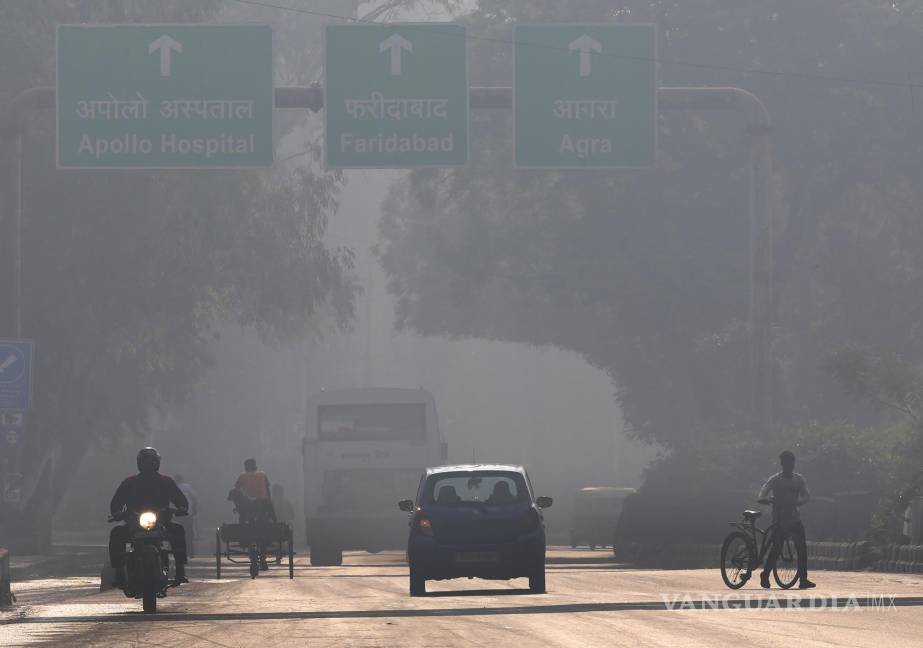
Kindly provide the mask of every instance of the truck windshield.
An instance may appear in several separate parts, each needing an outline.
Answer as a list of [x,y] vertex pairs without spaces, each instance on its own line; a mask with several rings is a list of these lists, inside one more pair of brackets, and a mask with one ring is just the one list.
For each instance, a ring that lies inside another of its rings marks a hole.
[[348,404],[322,405],[318,407],[318,436],[320,441],[406,441],[423,442],[426,438],[426,406],[422,403],[389,403],[387,404]]

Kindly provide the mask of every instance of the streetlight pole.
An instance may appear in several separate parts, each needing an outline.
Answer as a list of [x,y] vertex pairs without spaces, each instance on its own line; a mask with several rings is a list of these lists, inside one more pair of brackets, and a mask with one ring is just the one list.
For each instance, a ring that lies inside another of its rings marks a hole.
[[4,113],[0,113],[0,337],[22,337],[22,221],[23,139],[29,116],[40,109],[53,108],[55,101],[54,87],[37,87],[22,92],[13,99]]
[[15,317],[16,321],[15,334],[16,338],[22,338],[22,222],[23,200],[23,140],[24,136],[21,132],[16,135],[15,156],[16,154],[15,185],[16,204],[15,209],[15,247],[13,261],[15,277]]
[[773,224],[774,204],[772,122],[766,106],[752,93],[736,87],[679,87],[675,88],[662,88],[657,92],[661,110],[690,110],[713,109],[734,110],[743,116],[749,141],[748,181],[749,185],[749,283],[748,332],[748,405],[753,430],[764,440],[771,440],[774,435],[774,365],[772,354],[772,324],[775,312],[774,293],[774,245]]
[[[29,116],[40,109],[54,107],[54,92],[52,88],[42,87],[25,91],[16,96],[4,113],[0,113],[0,338],[21,338],[23,333],[22,266],[23,255],[22,238],[23,206],[23,170],[24,138]],[[0,503],[23,505],[22,501],[5,502],[7,484],[13,482],[20,493],[25,486],[21,473],[22,446],[17,446],[4,454],[0,463]],[[14,544],[25,543],[43,550],[50,537],[38,531],[40,525],[32,525],[27,518],[9,520],[2,533]],[[36,513],[31,520],[39,521]],[[35,537],[30,531],[36,531]]]

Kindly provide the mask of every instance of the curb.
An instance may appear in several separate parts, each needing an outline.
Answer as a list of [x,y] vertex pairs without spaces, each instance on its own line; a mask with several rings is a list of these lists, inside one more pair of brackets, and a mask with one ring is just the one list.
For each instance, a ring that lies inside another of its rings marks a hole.
[[12,582],[56,576],[92,569],[97,569],[106,559],[106,549],[94,547],[66,548],[57,548],[57,552],[46,556],[36,556],[34,560],[17,565],[12,563],[9,568],[9,575]]
[[923,573],[923,545],[901,545],[889,544],[881,547],[879,559],[873,565],[874,571],[902,573]]
[[[720,567],[721,544],[677,544],[673,545],[641,545],[634,547],[632,563],[637,567],[663,569],[703,569]],[[868,541],[846,542],[818,542],[808,541],[807,545],[809,569],[816,570],[855,571],[868,569],[873,563],[872,547]],[[883,571],[923,573],[923,547],[892,546],[882,553],[882,558],[875,565],[884,565]]]
[[602,564],[608,565],[625,564],[624,561],[616,560],[614,555],[610,551],[607,556],[605,553],[597,557],[553,557],[546,554],[545,565],[574,565],[593,564],[597,565]]

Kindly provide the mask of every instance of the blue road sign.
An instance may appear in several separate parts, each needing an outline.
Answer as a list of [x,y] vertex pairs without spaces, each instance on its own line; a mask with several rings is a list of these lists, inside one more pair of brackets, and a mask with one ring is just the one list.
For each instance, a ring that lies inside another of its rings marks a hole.
[[0,445],[5,445],[10,448],[14,448],[21,445],[25,431],[25,412],[19,412],[7,411],[5,412],[0,412]]
[[31,403],[33,357],[33,345],[32,341],[14,340],[0,340],[0,410],[29,410]]

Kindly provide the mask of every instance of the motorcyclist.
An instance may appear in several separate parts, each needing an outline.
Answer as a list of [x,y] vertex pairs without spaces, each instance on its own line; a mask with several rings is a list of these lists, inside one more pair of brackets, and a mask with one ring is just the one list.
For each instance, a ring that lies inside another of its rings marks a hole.
[[[167,508],[172,503],[177,509],[188,510],[189,504],[186,497],[173,479],[159,473],[161,457],[154,447],[145,447],[138,452],[136,460],[139,473],[123,480],[113,496],[110,505],[110,513],[114,516],[124,512],[139,513],[145,510],[159,510]],[[130,541],[132,529],[128,524],[112,528],[109,543],[110,564],[116,571],[115,587],[124,587],[124,569],[125,545]],[[176,569],[174,584],[189,582],[184,574],[187,557],[184,527],[174,522],[168,520],[164,525],[173,551]]]

